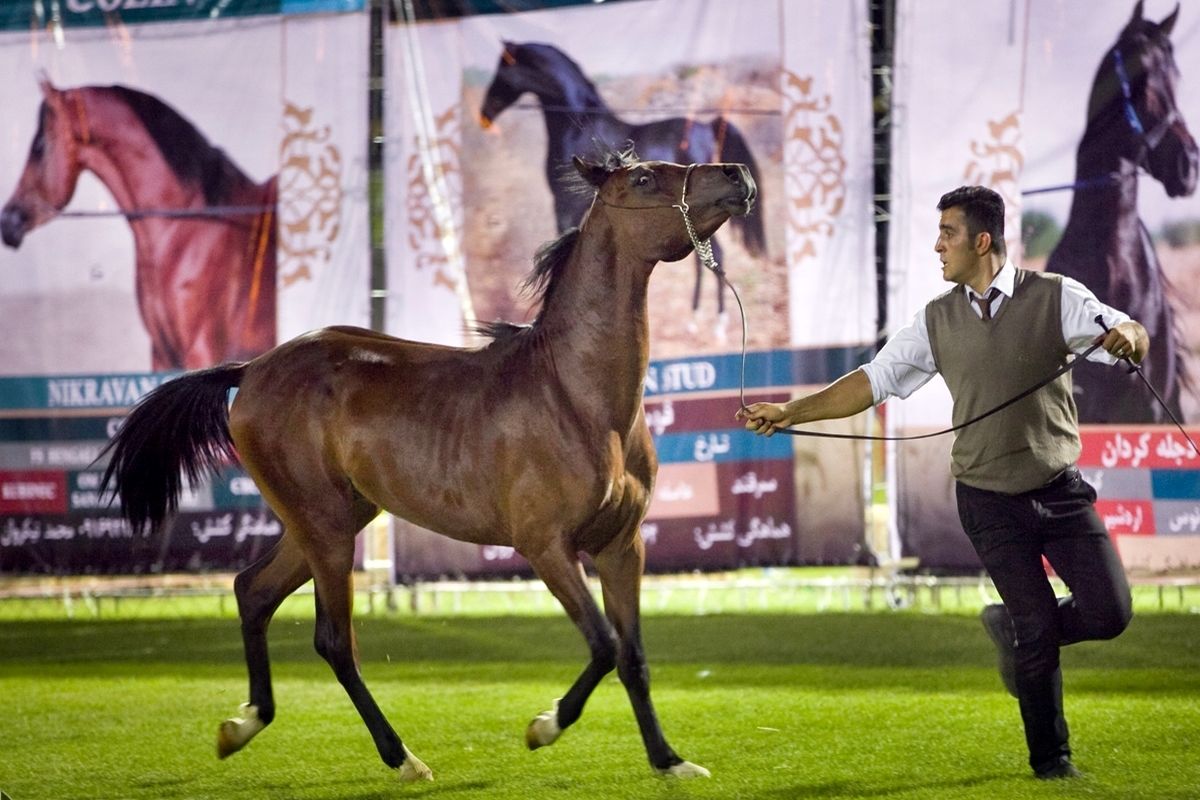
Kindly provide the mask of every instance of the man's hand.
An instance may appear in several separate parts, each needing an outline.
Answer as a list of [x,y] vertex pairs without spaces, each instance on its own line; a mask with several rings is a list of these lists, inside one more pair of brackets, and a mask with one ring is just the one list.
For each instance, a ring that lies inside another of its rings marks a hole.
[[1117,325],[1095,339],[1093,343],[1100,343],[1103,349],[1118,359],[1128,358],[1135,364],[1140,363],[1147,353],[1149,346],[1149,339],[1144,327],[1135,321],[1130,320]]
[[743,409],[739,409],[736,415],[737,419],[746,421],[745,428],[750,431],[760,435],[772,436],[779,429],[787,427],[792,424],[783,405],[765,402],[754,403]]

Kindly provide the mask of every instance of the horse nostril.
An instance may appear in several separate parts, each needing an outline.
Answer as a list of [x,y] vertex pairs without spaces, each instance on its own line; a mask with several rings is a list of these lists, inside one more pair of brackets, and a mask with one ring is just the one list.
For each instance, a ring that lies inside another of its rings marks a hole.
[[1189,181],[1194,181],[1196,176],[1200,154],[1194,149],[1185,149],[1179,154],[1178,165],[1178,169],[1180,174],[1188,177]]
[[13,206],[7,206],[0,213],[0,235],[5,245],[15,248],[19,246],[22,240],[28,224],[28,215],[22,208]]
[[742,185],[745,183],[743,174],[744,170],[740,165],[733,164],[723,165],[723,172],[730,181],[736,185]]

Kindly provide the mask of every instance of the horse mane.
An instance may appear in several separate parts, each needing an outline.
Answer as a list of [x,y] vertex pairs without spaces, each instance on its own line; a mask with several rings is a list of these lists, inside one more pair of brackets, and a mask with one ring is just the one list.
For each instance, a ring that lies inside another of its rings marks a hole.
[[142,124],[177,177],[182,181],[200,186],[208,205],[219,205],[226,201],[238,185],[250,181],[232,162],[220,148],[214,147],[194,125],[169,105],[152,95],[120,85],[105,87],[129,107]]
[[[552,295],[565,266],[581,234],[579,226],[567,229],[556,239],[543,244],[535,253],[533,270],[521,283],[522,291],[528,293],[540,307],[539,314],[531,326],[502,321],[481,322],[474,327],[475,332],[496,340],[508,339],[534,329]],[[634,165],[640,160],[635,151],[631,141],[620,148],[612,148],[596,140],[596,146],[601,155],[598,163],[609,173]],[[579,186],[586,191],[595,192],[597,188],[586,181],[568,164]]]
[[560,65],[571,71],[578,84],[569,88],[576,100],[603,110],[609,109],[596,86],[579,65],[560,49],[550,44],[538,42],[529,42],[521,44],[508,43],[505,48],[516,58],[518,63],[525,62],[528,66],[553,73],[554,68]]
[[[568,229],[558,238],[542,245],[537,251],[534,258],[534,268],[521,284],[522,291],[531,295],[543,311],[547,301],[552,293],[564,266],[568,260],[580,235],[580,228],[574,227]],[[532,325],[500,321],[482,322],[473,327],[475,332],[495,340],[509,339],[532,330],[541,316],[540,312]]]

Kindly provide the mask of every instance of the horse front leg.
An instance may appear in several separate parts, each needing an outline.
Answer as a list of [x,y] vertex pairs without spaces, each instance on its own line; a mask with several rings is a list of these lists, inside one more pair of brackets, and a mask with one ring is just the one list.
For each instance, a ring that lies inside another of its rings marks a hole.
[[591,656],[588,664],[564,696],[555,702],[555,706],[532,719],[526,731],[526,744],[531,750],[554,743],[566,728],[578,719],[588,698],[598,684],[615,666],[617,649],[614,632],[597,605],[588,588],[580,561],[555,545],[551,545],[546,551],[529,559],[534,570],[558,600],[587,641]]
[[267,630],[271,617],[282,601],[312,576],[299,548],[286,531],[270,552],[237,575],[233,584],[238,605],[249,683],[249,701],[240,707],[239,716],[223,721],[218,728],[217,753],[222,759],[243,748],[254,736],[271,723],[275,714],[267,642]]
[[635,531],[616,539],[594,557],[603,592],[605,612],[616,630],[618,638],[617,671],[627,691],[652,766],[659,774],[683,778],[711,776],[706,768],[680,758],[666,741],[650,697],[650,679],[640,634],[640,583],[644,567],[644,546],[639,532]]

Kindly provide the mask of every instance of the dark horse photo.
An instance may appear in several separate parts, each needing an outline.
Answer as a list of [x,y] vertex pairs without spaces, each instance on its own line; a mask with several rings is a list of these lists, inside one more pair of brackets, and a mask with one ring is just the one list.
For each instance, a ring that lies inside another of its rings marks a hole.
[[[482,126],[489,127],[526,92],[536,96],[544,120],[547,136],[545,175],[553,196],[556,227],[560,233],[578,224],[591,201],[588,193],[580,192],[571,165],[572,157],[592,157],[599,151],[631,144],[643,158],[686,163],[707,163],[730,161],[745,163],[756,181],[762,183],[755,160],[742,133],[723,115],[704,123],[689,117],[675,117],[637,124],[624,121],[613,112],[579,65],[563,52],[550,44],[504,42],[494,77],[487,90],[479,113]],[[765,253],[765,237],[760,213],[734,220],[733,226],[751,256]],[[692,301],[693,314],[699,309],[704,269],[698,257]],[[719,315],[725,315],[724,283],[715,282]],[[714,257],[720,265],[724,253],[715,238],[712,243]]]
[[[1180,391],[1186,384],[1182,358],[1183,344],[1169,297],[1169,286],[1150,234],[1137,213],[1139,173],[1143,171],[1161,183],[1169,197],[1191,196],[1197,185],[1198,148],[1176,103],[1176,84],[1180,77],[1169,39],[1179,16],[1179,8],[1158,23],[1144,18],[1140,1],[1127,24],[1100,62],[1089,97],[1086,128],[1077,150],[1074,196],[1062,238],[1048,259],[1045,270],[1076,278],[1093,290],[1101,301],[1126,312],[1145,326],[1153,344],[1141,370],[1180,420]],[[1124,374],[1103,365],[1081,364],[1074,371],[1075,396],[1081,423],[1170,423],[1170,418],[1136,374]]]
[[43,96],[27,161],[14,192],[0,213],[0,233],[6,246],[18,248],[28,233],[61,215],[73,196],[80,173],[88,169],[105,185],[131,228],[136,256],[136,296],[140,315],[151,342],[150,367],[157,371],[195,368],[258,355],[276,344],[276,178],[256,184],[179,113],[152,95],[122,86],[89,86],[59,90],[43,77],[39,82]]
[[[576,160],[576,168],[593,189],[592,205],[580,224],[540,251],[529,283],[541,302],[532,325],[493,324],[487,345],[470,350],[402,340],[360,328],[335,327],[304,334],[252,360],[193,372],[161,385],[136,406],[110,444],[104,486],[118,493],[123,514],[134,530],[159,529],[177,508],[184,475],[193,482],[237,456],[285,528],[273,550],[234,580],[249,675],[249,701],[218,729],[218,753],[223,758],[242,748],[276,716],[265,633],[278,604],[311,578],[317,595],[315,648],[327,660],[367,726],[383,761],[405,780],[429,779],[432,773],[400,740],[361,679],[351,614],[356,534],[382,510],[460,541],[515,548],[564,607],[587,641],[591,661],[554,707],[534,717],[524,736],[529,749],[550,745],[578,718],[593,690],[614,668],[625,685],[652,768],[677,777],[707,776],[707,770],[683,759],[667,744],[652,703],[639,622],[640,582],[646,558],[641,528],[653,491],[658,462],[643,410],[643,386],[649,360],[647,286],[657,262],[684,259],[729,219],[750,213],[757,189],[748,169],[740,164],[681,165],[638,161],[627,151],[598,164]],[[602,587],[603,612],[592,596],[579,554],[589,555]],[[684,197],[691,217],[678,211]]]

